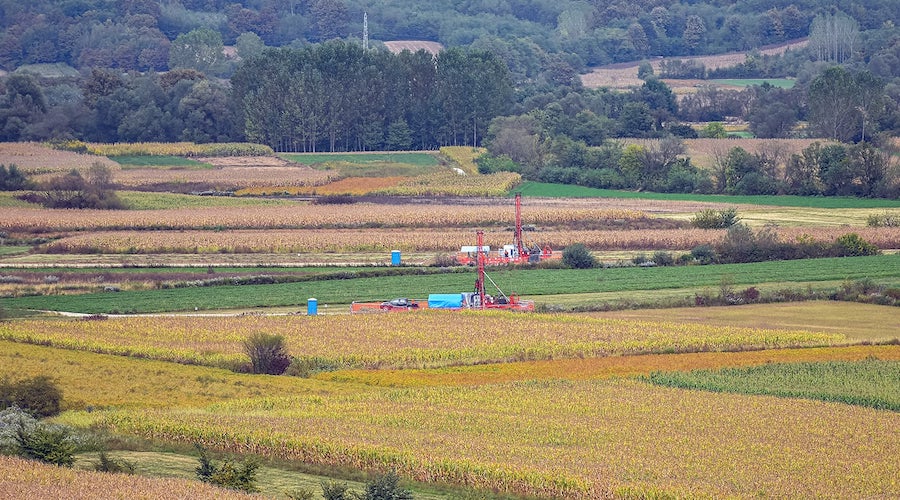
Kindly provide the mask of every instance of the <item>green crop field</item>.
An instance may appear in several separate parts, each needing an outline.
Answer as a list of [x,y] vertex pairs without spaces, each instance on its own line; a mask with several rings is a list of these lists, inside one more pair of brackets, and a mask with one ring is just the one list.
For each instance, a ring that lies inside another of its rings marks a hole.
[[766,83],[774,87],[785,89],[789,89],[794,87],[796,80],[792,79],[774,79],[714,79],[709,81],[712,83],[733,86],[745,87],[757,85],[757,86]]
[[[474,279],[474,272],[416,276],[399,276],[328,280],[267,285],[226,286],[91,294],[20,297],[0,300],[0,307],[92,313],[133,313],[172,311],[226,309],[303,305],[309,297],[315,297],[323,304],[347,304],[353,301],[378,301],[400,296],[424,298],[431,293],[452,293],[472,290]],[[619,268],[584,270],[527,270],[503,268],[489,274],[508,293],[517,293],[540,300],[541,296],[569,294],[642,290],[660,290],[691,287],[719,287],[724,277],[736,285],[745,286],[771,282],[802,283],[864,278],[896,281],[900,276],[900,254],[866,257],[836,258],[721,265],[645,268]],[[352,273],[340,273],[341,278],[352,277]]]
[[525,196],[543,197],[608,198],[641,199],[739,204],[766,205],[793,207],[828,208],[900,208],[900,200],[852,198],[844,197],[762,196],[711,195],[691,194],[639,192],[599,189],[580,186],[531,182],[524,182],[517,190]]
[[157,210],[187,208],[227,207],[264,206],[289,206],[295,203],[288,200],[215,196],[203,196],[169,193],[133,191],[118,191],[117,195],[129,210]]
[[281,154],[280,156],[290,161],[310,165],[333,162],[340,162],[364,164],[379,163],[397,163],[421,166],[435,166],[439,164],[438,160],[433,154],[427,153],[357,153],[353,154],[331,153],[312,153],[298,154]]
[[213,166],[209,164],[177,156],[163,155],[125,155],[121,156],[109,156],[109,159],[114,161],[124,167],[168,167],[191,168],[199,169],[200,168],[212,168]]
[[700,370],[689,372],[657,372],[648,376],[647,380],[658,385],[688,389],[696,389],[717,392],[727,392],[822,400],[896,411],[900,411],[900,363],[893,361],[866,360],[857,362],[834,362],[779,364],[772,364],[743,368],[728,368],[717,370]]

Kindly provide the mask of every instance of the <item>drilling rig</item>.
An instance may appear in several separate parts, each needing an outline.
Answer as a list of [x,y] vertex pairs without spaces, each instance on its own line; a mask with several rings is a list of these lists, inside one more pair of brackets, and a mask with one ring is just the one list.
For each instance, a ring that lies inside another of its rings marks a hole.
[[547,259],[560,258],[560,254],[554,254],[550,246],[527,245],[523,237],[523,228],[521,212],[521,193],[515,193],[515,213],[514,242],[492,252],[489,247],[484,247],[480,244],[476,246],[462,246],[456,259],[459,264],[466,265],[477,265],[477,254],[484,253],[485,265],[502,265],[513,264],[536,263]]

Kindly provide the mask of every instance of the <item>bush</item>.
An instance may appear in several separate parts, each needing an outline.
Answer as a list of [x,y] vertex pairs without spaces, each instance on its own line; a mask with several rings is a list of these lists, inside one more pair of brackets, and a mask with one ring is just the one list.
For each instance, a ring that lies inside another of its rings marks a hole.
[[740,220],[737,213],[737,209],[733,207],[719,210],[711,209],[704,209],[694,215],[691,220],[691,224],[695,227],[703,229],[722,229],[731,227]]
[[900,227],[900,213],[895,214],[886,211],[882,214],[872,214],[867,217],[867,226],[872,227]]
[[98,461],[93,464],[95,471],[99,472],[132,474],[135,472],[135,468],[134,464],[125,460],[110,458],[105,451],[99,453]]
[[59,413],[62,396],[61,392],[52,379],[46,376],[37,376],[32,378],[25,379],[15,382],[4,380],[0,381],[0,407],[5,408],[14,405],[39,418],[52,416]]
[[26,459],[36,460],[59,466],[71,466],[74,462],[74,454],[77,449],[71,431],[68,427],[40,422],[19,417],[14,429],[14,453]]
[[564,264],[571,268],[578,269],[589,269],[597,266],[597,260],[583,244],[576,243],[566,247],[563,252],[562,259]]
[[658,251],[653,254],[652,260],[659,266],[671,266],[675,265],[675,260],[673,256],[670,252]]
[[411,491],[404,489],[399,486],[399,477],[395,472],[391,471],[374,479],[366,484],[366,489],[363,500],[409,500],[414,499]]
[[347,484],[334,481],[323,481],[321,484],[323,498],[326,500],[351,500],[357,497],[351,493]]
[[699,263],[704,265],[713,263],[716,259],[716,254],[714,250],[711,246],[707,245],[700,245],[691,249],[690,255]]
[[261,374],[279,375],[285,372],[285,371],[291,363],[291,358],[287,353],[284,338],[279,335],[273,335],[262,333],[254,333],[243,342],[245,353],[250,357],[252,368],[252,373]]
[[877,246],[866,241],[855,233],[849,233],[838,237],[834,245],[834,249],[839,256],[864,256],[881,254]]
[[256,474],[259,467],[258,463],[252,460],[245,461],[241,464],[235,464],[228,460],[223,461],[222,465],[216,465],[210,458],[206,449],[200,445],[194,444],[199,453],[199,466],[195,469],[197,477],[200,481],[228,488],[252,493],[259,491],[256,485]]

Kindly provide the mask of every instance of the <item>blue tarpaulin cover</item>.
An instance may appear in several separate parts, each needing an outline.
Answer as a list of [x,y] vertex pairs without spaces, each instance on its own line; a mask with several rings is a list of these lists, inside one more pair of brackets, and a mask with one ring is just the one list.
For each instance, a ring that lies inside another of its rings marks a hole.
[[461,308],[463,304],[463,295],[459,292],[454,294],[430,294],[428,297],[428,307],[436,309],[445,308]]

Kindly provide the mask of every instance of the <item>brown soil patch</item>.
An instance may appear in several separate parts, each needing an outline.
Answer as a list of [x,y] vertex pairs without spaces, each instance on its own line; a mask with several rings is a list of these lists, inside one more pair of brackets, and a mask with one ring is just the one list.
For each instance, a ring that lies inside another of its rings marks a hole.
[[277,156],[232,156],[230,157],[210,157],[198,158],[197,161],[219,167],[246,166],[265,167],[269,166],[278,167],[285,167],[293,164]]
[[[643,81],[637,78],[637,71],[639,64],[644,61],[635,61],[627,63],[622,63],[595,68],[592,72],[581,76],[584,87],[593,88],[601,87],[624,88],[643,85]],[[703,64],[708,69],[716,69],[733,66],[742,63],[746,58],[748,51],[723,54],[702,56],[693,56],[662,58],[653,59],[649,61],[655,72],[659,73],[660,65],[664,60],[696,61]],[[773,46],[769,46],[757,51],[763,55],[772,55],[781,54],[790,49],[795,49],[803,47],[808,43],[806,39],[803,39]]]

